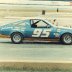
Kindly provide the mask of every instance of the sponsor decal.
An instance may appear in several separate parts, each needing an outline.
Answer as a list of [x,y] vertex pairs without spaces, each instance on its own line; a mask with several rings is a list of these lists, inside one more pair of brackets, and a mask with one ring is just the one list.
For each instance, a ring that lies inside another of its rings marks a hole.
[[57,29],[57,32],[60,32],[61,30],[62,29]]
[[59,37],[59,33],[54,33],[55,37]]

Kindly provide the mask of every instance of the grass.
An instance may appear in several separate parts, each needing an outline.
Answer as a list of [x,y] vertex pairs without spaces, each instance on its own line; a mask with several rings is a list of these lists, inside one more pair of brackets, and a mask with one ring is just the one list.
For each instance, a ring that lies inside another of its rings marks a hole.
[[57,64],[59,63],[56,64],[52,63],[46,64],[48,63],[0,63],[0,72],[72,72],[72,64],[59,64],[61,63]]
[[34,69],[32,68],[28,69],[30,68],[24,69],[26,68],[20,69],[19,69],[15,68],[17,69],[8,67],[6,68],[4,68],[0,69],[0,72],[72,72],[72,69],[60,69],[56,68],[50,69],[46,68],[48,69]]

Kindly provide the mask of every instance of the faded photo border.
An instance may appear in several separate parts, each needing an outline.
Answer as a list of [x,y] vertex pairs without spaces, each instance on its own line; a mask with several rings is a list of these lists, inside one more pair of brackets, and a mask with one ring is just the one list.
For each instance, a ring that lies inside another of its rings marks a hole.
[[[42,72],[64,72],[69,71],[67,72],[72,72],[72,45],[64,45],[60,42],[56,42],[56,43],[50,41],[49,43],[47,42],[33,42],[34,40],[31,42],[30,41],[22,43],[23,44],[13,44],[9,38],[10,38],[3,35],[0,35],[1,39],[0,37],[0,70],[4,72],[22,72]],[[5,27],[5,29],[9,29],[10,28],[5,26],[7,24],[9,25],[7,26],[11,26],[14,22],[17,26],[17,24],[15,23],[21,22],[19,21],[24,20],[25,16],[27,17],[31,16],[34,17],[44,17],[48,18],[51,23],[57,25],[57,32],[53,34],[56,36],[58,36],[58,32],[60,32],[64,27],[71,28],[72,28],[72,4],[71,0],[26,0],[28,1],[23,0],[17,1],[19,0],[6,0],[8,1],[2,0],[0,3],[0,26],[4,25],[1,30],[4,30],[4,28]],[[40,31],[40,33],[45,33],[44,31],[42,32],[39,29],[36,32]],[[61,25],[59,28],[58,26],[59,24],[64,26],[62,29]],[[16,28],[17,30],[19,29],[18,25]],[[22,28],[22,32],[23,31],[24,28]],[[49,31],[51,31],[50,29]],[[28,26],[28,23],[27,24]],[[66,24],[68,25],[65,25]],[[14,29],[14,26],[13,27]],[[5,31],[4,32],[5,34]]]

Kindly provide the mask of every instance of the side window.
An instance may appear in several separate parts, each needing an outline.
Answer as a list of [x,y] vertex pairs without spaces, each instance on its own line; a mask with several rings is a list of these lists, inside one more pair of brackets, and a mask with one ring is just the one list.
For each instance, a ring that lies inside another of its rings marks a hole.
[[42,27],[41,28],[46,27],[47,27],[47,24],[41,20],[41,21],[37,23],[37,27],[40,27],[38,28]]
[[37,23],[41,20],[35,19],[33,20],[31,20],[31,27],[36,28],[37,28]]
[[31,27],[38,28],[47,28],[47,25],[49,25],[42,20],[31,20]]
[[36,24],[36,22],[40,21],[38,20],[31,20],[31,25],[34,24]]

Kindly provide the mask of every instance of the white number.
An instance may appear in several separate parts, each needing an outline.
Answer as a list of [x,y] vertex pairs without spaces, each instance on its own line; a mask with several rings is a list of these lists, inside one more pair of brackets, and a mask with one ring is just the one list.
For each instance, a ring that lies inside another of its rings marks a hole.
[[42,29],[35,29],[33,33],[32,37],[49,37],[51,30],[52,29],[44,29],[42,32]]
[[41,37],[49,37],[50,33],[51,30],[49,29],[45,29],[42,33]]
[[32,37],[39,37],[41,35],[42,29],[35,29],[33,33]]

